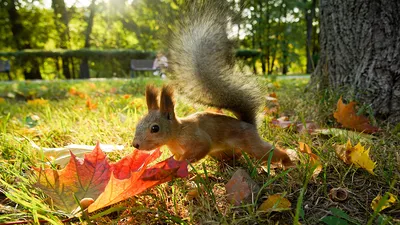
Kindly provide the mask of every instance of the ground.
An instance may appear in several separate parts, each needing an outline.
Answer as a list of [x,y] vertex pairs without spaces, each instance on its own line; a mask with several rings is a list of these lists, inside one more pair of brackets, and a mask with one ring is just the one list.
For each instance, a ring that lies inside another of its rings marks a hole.
[[[288,116],[290,120],[305,123],[311,120],[321,128],[340,127],[332,116],[339,96],[327,91],[319,94],[304,92],[308,77],[292,79],[261,79],[261,83],[266,87],[265,95],[275,92],[279,103],[279,111],[260,116],[259,131],[264,139],[286,149],[297,149],[299,141],[307,143],[319,158],[323,166],[322,172],[314,179],[310,176],[308,163],[303,163],[290,170],[276,169],[269,174],[263,166],[253,160],[245,157],[233,162],[225,163],[208,158],[191,166],[189,178],[175,180],[151,189],[140,195],[91,215],[87,218],[72,219],[72,224],[84,224],[91,221],[97,224],[276,224],[290,224],[297,220],[302,224],[319,224],[328,216],[337,215],[333,222],[344,221],[348,224],[395,224],[400,222],[400,207],[399,203],[378,213],[370,208],[371,201],[379,194],[383,195],[388,192],[400,197],[400,186],[398,181],[400,177],[400,128],[380,121],[371,120],[382,128],[382,132],[372,136],[356,133],[321,135],[297,132],[294,128],[284,129],[276,127],[270,121],[275,117]],[[31,173],[33,167],[38,167],[47,161],[40,152],[32,147],[31,141],[42,147],[60,147],[70,144],[83,144],[94,145],[98,140],[102,143],[124,145],[126,150],[107,154],[110,160],[115,161],[128,154],[134,149],[130,146],[137,122],[147,111],[143,95],[146,83],[163,84],[164,80],[145,78],[141,78],[130,80],[51,81],[41,82],[17,82],[0,84],[0,127],[1,131],[0,162],[0,223],[13,221],[38,219],[56,222],[66,218],[64,214],[51,207],[51,201],[38,189],[32,187],[36,177]],[[240,168],[244,168],[262,188],[260,194],[249,204],[233,207],[226,199],[224,186],[229,180],[234,172]],[[360,141],[366,148],[370,148],[370,156],[377,164],[374,175],[353,165],[347,165],[335,155],[335,146],[346,143],[349,138],[355,144]],[[261,212],[257,210],[262,202],[269,196],[281,192],[291,203],[291,210],[280,212]],[[184,116],[206,108],[185,103],[178,98],[177,115]],[[332,188],[343,188],[349,197],[343,201],[334,201],[330,195]],[[163,149],[163,158],[167,158],[170,154],[167,149]],[[340,209],[337,214],[332,208]],[[194,190],[200,190],[197,195]]]

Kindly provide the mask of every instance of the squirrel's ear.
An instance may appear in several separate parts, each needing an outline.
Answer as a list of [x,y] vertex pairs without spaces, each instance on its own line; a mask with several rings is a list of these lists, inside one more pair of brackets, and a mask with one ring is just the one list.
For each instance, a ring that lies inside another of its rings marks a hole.
[[147,105],[148,109],[148,111],[153,110],[157,110],[159,109],[158,98],[158,89],[156,88],[152,85],[147,85],[146,88],[146,93],[145,91]]
[[173,90],[170,86],[163,86],[161,93],[160,106],[160,112],[164,115],[170,120],[175,119],[174,107]]

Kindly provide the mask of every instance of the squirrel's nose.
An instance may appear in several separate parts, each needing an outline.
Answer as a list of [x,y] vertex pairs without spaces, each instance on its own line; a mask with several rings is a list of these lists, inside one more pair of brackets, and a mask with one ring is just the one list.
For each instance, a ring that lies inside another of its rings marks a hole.
[[134,147],[137,149],[139,149],[139,144],[135,142],[133,142],[132,145]]

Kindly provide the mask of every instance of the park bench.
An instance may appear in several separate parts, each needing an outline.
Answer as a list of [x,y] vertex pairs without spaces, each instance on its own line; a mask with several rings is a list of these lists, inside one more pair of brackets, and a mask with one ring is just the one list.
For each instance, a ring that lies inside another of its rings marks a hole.
[[130,67],[131,69],[131,78],[135,77],[135,71],[155,71],[159,69],[153,69],[153,64],[154,60],[138,60],[134,59],[132,60],[131,61]]
[[7,73],[8,79],[11,80],[10,71],[10,62],[7,60],[0,60],[0,72],[4,72]]

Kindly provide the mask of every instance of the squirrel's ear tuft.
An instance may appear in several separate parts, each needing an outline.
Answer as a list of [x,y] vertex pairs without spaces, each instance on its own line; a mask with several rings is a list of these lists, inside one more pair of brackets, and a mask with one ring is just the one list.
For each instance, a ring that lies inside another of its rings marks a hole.
[[147,85],[146,88],[146,93],[145,91],[147,105],[148,109],[148,111],[153,110],[157,110],[159,109],[158,96],[158,89],[152,85]]
[[163,86],[161,93],[160,106],[160,112],[164,115],[170,120],[175,119],[174,104],[173,94],[173,90],[172,87],[168,86]]

